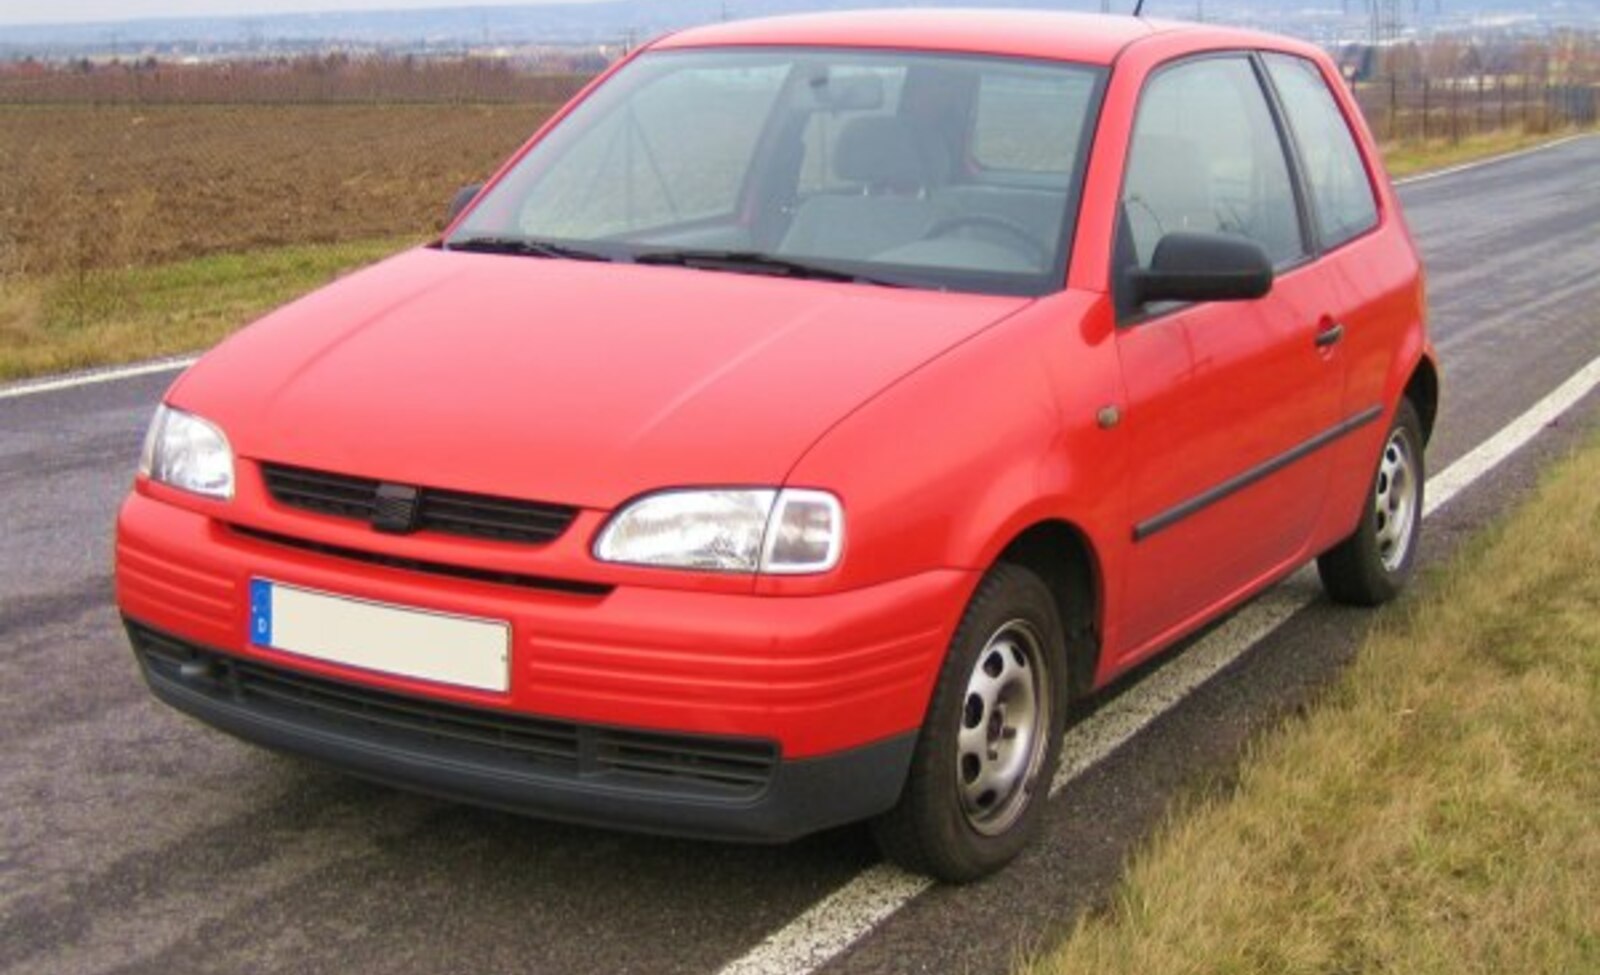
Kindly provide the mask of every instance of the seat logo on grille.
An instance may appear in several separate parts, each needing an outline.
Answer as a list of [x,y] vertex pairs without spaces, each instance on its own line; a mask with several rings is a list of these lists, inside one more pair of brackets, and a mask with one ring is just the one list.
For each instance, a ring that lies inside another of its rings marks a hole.
[[384,483],[377,488],[371,525],[378,532],[392,534],[410,534],[417,530],[420,491],[412,486]]

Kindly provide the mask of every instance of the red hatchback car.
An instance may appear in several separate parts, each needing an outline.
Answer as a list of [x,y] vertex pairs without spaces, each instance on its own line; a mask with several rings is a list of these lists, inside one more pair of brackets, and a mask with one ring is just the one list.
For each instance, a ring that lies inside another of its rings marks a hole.
[[117,532],[117,597],[146,679],[161,700],[241,738],[412,789],[542,816],[670,834],[774,841],[865,818],[893,860],[948,880],[973,879],[1006,863],[1037,828],[1073,702],[1314,558],[1334,599],[1373,605],[1393,596],[1413,567],[1438,386],[1417,255],[1357,109],[1322,52],[1282,37],[1124,17],[911,11],[786,18],[693,29],[647,46],[578,96],[480,191],[467,194],[442,239],[340,281],[244,329],[179,378],[157,412]]

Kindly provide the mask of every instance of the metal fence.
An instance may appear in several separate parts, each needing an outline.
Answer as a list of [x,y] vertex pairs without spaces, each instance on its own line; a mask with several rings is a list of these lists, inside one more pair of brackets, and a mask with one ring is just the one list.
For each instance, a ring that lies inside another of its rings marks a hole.
[[1447,140],[1455,143],[1475,134],[1511,129],[1540,133],[1572,126],[1593,126],[1600,115],[1600,86],[1589,84],[1551,84],[1532,77],[1482,75],[1442,78],[1379,77],[1356,83],[1355,95],[1375,136],[1384,142]]

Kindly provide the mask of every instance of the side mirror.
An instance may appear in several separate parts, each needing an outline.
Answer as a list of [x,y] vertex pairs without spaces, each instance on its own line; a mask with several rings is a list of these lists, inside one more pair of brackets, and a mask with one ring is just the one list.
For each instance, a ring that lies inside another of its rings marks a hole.
[[1149,269],[1135,270],[1129,278],[1135,304],[1173,301],[1180,302],[1238,301],[1260,298],[1270,291],[1274,277],[1273,268],[1263,249],[1255,242],[1225,234],[1176,232],[1164,235],[1158,242]]
[[456,192],[448,208],[445,222],[446,226],[454,222],[457,217],[468,207],[483,189],[483,184],[475,184],[461,188]]

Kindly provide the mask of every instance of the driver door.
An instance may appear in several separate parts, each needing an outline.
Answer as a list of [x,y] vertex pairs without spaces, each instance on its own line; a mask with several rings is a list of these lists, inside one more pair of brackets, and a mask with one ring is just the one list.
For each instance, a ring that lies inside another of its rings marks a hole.
[[1271,293],[1256,301],[1134,307],[1119,293],[1119,349],[1128,397],[1127,422],[1134,466],[1130,495],[1134,544],[1123,625],[1125,659],[1144,655],[1302,556],[1323,502],[1329,456],[1314,445],[1336,423],[1343,383],[1341,362],[1316,342],[1333,296],[1312,258],[1284,143],[1252,57],[1244,53],[1180,61],[1152,76],[1142,95],[1130,148],[1117,253],[1118,278],[1148,263],[1162,234],[1178,231],[1236,234],[1258,243],[1274,263],[1277,276]]

